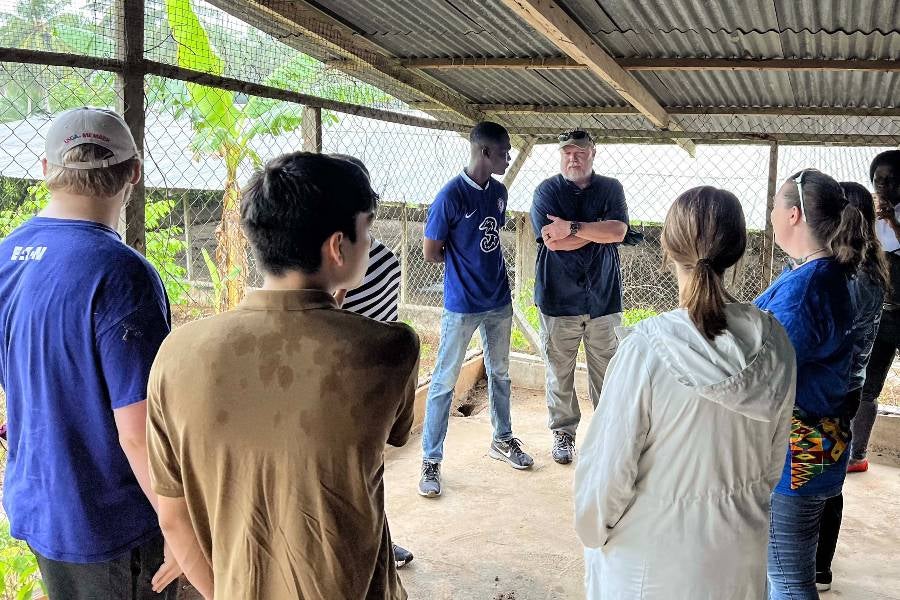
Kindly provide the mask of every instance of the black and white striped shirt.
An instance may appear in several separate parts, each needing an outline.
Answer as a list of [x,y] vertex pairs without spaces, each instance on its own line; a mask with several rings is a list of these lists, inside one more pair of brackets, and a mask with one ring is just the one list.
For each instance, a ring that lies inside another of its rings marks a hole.
[[361,315],[380,321],[398,321],[398,302],[401,272],[401,265],[396,256],[379,240],[373,239],[370,249],[368,267],[362,284],[358,287],[347,292],[342,308]]

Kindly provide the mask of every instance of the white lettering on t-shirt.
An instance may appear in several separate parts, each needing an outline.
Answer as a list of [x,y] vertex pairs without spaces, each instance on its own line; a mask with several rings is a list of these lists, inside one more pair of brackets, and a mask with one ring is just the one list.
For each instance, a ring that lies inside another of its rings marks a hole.
[[47,247],[43,246],[38,246],[34,247],[28,246],[24,247],[20,246],[14,246],[10,260],[13,261],[26,261],[31,260],[40,261],[46,252]]

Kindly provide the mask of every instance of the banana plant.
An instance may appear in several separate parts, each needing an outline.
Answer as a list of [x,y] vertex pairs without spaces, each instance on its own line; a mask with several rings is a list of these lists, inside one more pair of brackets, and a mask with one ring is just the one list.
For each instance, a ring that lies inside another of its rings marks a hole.
[[[186,93],[175,98],[176,116],[188,114],[193,128],[192,151],[198,156],[217,156],[225,163],[225,177],[221,219],[216,231],[217,246],[215,256],[219,280],[224,288],[215,310],[227,310],[237,305],[242,298],[248,275],[247,242],[241,229],[239,216],[240,194],[238,175],[240,167],[247,161],[258,167],[264,162],[250,143],[260,135],[277,136],[298,130],[302,123],[302,106],[288,102],[252,97],[245,103],[238,104],[234,92],[186,82]],[[222,76],[226,66],[213,47],[207,33],[188,0],[166,0],[168,22],[177,47],[177,60],[180,67]],[[313,67],[313,59],[298,53],[294,58],[272,72],[266,80],[267,84],[285,87],[302,80],[303,72]],[[338,121],[334,114],[325,114],[322,120],[329,123]]]

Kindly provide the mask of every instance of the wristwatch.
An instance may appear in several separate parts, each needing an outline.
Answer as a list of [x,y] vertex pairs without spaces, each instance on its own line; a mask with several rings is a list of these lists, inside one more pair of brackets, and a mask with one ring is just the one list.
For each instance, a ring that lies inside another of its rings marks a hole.
[[570,235],[577,235],[577,234],[581,227],[581,223],[577,221],[571,221],[570,224]]

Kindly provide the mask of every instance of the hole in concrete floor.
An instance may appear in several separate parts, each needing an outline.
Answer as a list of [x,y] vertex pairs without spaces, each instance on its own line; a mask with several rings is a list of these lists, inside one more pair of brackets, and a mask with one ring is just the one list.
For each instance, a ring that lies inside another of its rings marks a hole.
[[456,407],[454,416],[469,417],[476,415],[483,411],[487,406],[486,386],[485,382],[479,382],[476,386],[471,389],[461,403]]

